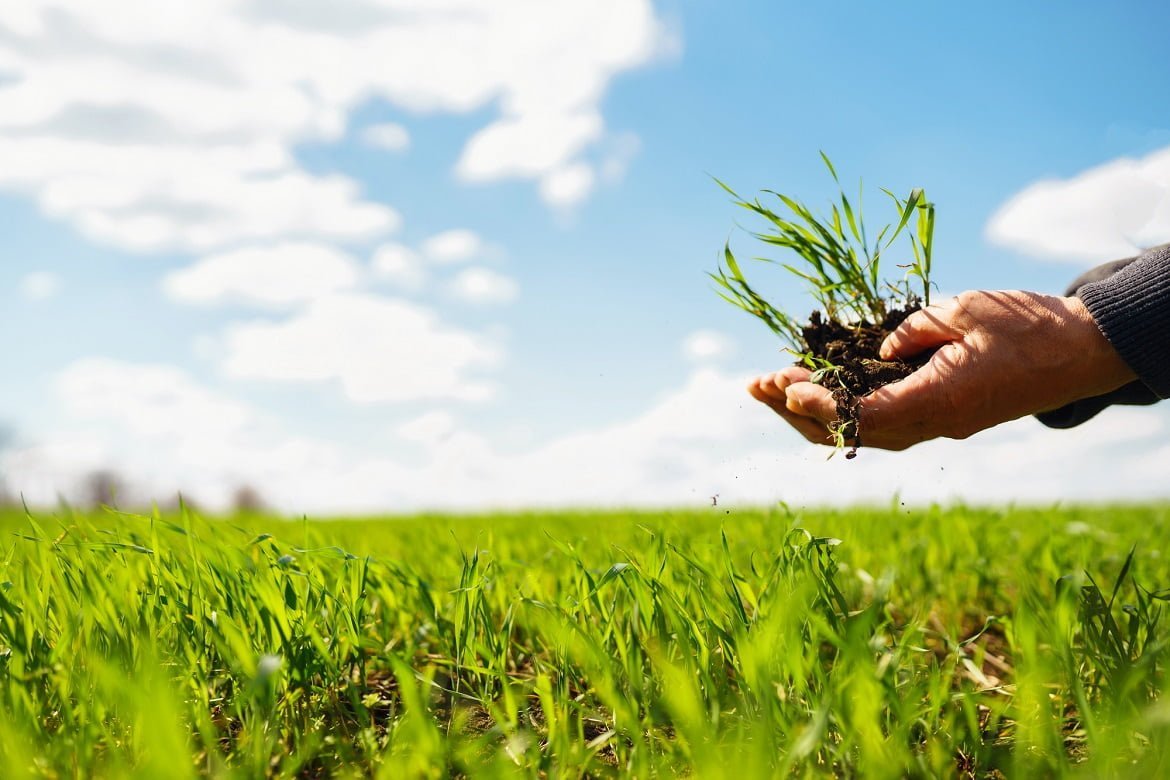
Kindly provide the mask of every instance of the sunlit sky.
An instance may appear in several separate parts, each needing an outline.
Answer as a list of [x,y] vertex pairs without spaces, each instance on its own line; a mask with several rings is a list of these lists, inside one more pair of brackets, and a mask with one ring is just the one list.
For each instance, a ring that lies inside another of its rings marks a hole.
[[[205,0],[31,0],[0,4],[0,320],[7,378],[0,385],[0,421],[14,433],[0,460],[9,491],[38,504],[76,496],[87,473],[113,468],[139,502],[183,493],[210,507],[225,506],[238,485],[253,485],[270,505],[289,512],[404,511],[427,507],[650,504],[827,503],[862,500],[1046,500],[1168,495],[1167,409],[1114,409],[1074,432],[1048,432],[1029,418],[961,442],[939,441],[898,454],[867,452],[848,464],[806,444],[742,390],[748,378],[788,362],[766,329],[718,299],[706,277],[725,239],[751,253],[737,214],[711,176],[746,192],[775,187],[820,205],[833,193],[817,152],[828,152],[848,186],[864,177],[871,225],[890,218],[878,188],[924,187],[938,208],[935,279],[944,295],[972,287],[1060,291],[1082,269],[1170,239],[1170,52],[1165,45],[1170,9],[1162,4],[981,4],[976,11],[929,4],[491,0]],[[783,306],[803,314],[812,304],[799,286],[762,265],[755,274]]]

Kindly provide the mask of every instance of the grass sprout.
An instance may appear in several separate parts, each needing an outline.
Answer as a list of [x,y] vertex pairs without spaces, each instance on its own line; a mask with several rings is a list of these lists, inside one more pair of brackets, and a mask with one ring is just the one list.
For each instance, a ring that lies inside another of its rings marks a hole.
[[[920,302],[929,306],[935,209],[923,190],[915,187],[904,199],[885,189],[881,190],[895,205],[897,221],[884,225],[870,241],[863,214],[864,188],[859,183],[856,206],[850,201],[827,154],[820,154],[840,193],[827,215],[819,217],[799,199],[773,190],[764,190],[756,198],[746,199],[721,180],[715,182],[732,196],[734,204],[762,219],[765,227],[750,234],[768,246],[791,251],[796,256],[791,262],[770,257],[755,257],[760,261],[775,264],[804,281],[827,318],[843,323],[881,323],[891,309]],[[719,296],[761,320],[798,355],[808,354],[800,322],[764,298],[748,280],[728,241],[718,271],[709,274],[718,286]],[[889,281],[883,274],[883,260],[901,236],[908,238],[911,258],[896,267],[904,271],[900,279]]]
[[192,513],[0,512],[0,777],[42,778],[845,777],[1164,777],[1170,762],[1170,712],[1164,702],[1170,633],[1163,610],[1170,593],[1170,556],[1160,554],[1170,523],[1167,505],[998,509],[936,506],[909,510],[895,498],[887,509],[592,511],[285,521],[256,513],[213,520]]

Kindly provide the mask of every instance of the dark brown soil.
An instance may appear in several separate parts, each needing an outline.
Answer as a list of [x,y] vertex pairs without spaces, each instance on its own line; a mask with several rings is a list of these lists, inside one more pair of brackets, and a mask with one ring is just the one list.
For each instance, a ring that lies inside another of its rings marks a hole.
[[802,332],[809,354],[838,366],[840,370],[823,372],[817,378],[818,383],[830,390],[837,405],[838,424],[852,447],[845,458],[853,459],[862,443],[863,432],[859,423],[859,400],[874,390],[902,379],[912,373],[928,359],[929,353],[911,362],[880,360],[879,349],[886,336],[913,312],[921,308],[916,302],[907,307],[890,311],[880,323],[867,322],[844,324],[824,317],[820,311],[814,311]]

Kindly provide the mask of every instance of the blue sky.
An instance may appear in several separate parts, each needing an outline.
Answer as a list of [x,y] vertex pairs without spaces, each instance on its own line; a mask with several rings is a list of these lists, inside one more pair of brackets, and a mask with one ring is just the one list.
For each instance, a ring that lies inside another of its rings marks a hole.
[[[183,4],[41,0],[0,11],[0,314],[11,380],[0,384],[0,419],[18,433],[2,462],[11,488],[41,502],[75,494],[86,472],[115,467],[142,497],[164,498],[178,489],[220,506],[237,484],[254,484],[271,504],[293,511],[587,503],[689,503],[719,492],[727,500],[825,502],[889,497],[1045,500],[1158,493],[1162,410],[1114,410],[1085,430],[1052,435],[1027,419],[966,442],[940,442],[899,455],[870,454],[850,467],[848,489],[831,488],[843,468],[800,442],[741,392],[745,378],[784,363],[772,336],[715,296],[706,277],[724,240],[751,249],[712,174],[745,192],[774,187],[819,204],[832,194],[817,151],[829,152],[846,181],[866,180],[871,223],[885,216],[877,188],[925,187],[938,207],[936,278],[942,290],[1019,287],[1056,293],[1083,268],[1170,237],[1170,132],[1165,106],[1170,57],[1163,42],[1170,11],[1157,4],[982,5],[978,13],[930,4],[651,3],[401,2],[226,2],[179,10]],[[799,287],[762,269],[762,285],[794,311],[811,306]],[[1106,485],[1075,477],[1103,467],[1126,474]]]

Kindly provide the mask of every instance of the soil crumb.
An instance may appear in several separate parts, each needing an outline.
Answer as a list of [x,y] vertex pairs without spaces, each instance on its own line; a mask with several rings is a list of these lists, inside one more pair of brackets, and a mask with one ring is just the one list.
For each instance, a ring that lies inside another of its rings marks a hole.
[[860,399],[874,390],[905,378],[930,359],[929,352],[910,361],[884,361],[879,358],[879,349],[884,339],[910,315],[922,307],[916,301],[909,306],[890,311],[880,323],[861,322],[848,324],[825,318],[819,310],[810,314],[809,323],[801,331],[809,353],[838,367],[836,371],[827,371],[820,375],[819,383],[831,391],[836,404],[839,425],[851,448],[846,455],[847,459],[855,458],[862,441],[859,413]]

